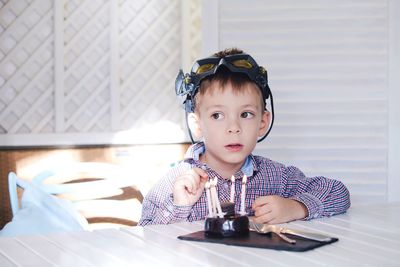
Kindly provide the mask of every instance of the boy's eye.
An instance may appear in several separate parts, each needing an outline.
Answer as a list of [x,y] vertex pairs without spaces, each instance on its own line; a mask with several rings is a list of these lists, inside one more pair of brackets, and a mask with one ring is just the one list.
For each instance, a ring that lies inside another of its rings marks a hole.
[[242,113],[241,114],[241,118],[250,118],[254,117],[254,114],[251,112],[244,112]]
[[221,119],[223,118],[223,114],[221,113],[213,113],[211,116],[212,118],[216,120]]

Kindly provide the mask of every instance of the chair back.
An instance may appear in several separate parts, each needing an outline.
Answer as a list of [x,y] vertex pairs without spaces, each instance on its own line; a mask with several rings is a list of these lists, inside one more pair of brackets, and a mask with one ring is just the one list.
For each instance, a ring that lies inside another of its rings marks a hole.
[[10,201],[11,211],[12,209],[12,215],[15,216],[15,215],[20,208],[19,198],[18,194],[18,190],[17,188],[19,187],[23,189],[27,187],[27,182],[18,178],[16,174],[14,172],[10,172],[8,176],[8,185]]
[[[75,207],[88,221],[92,229],[108,227],[135,226],[140,219],[143,197],[139,189],[135,186],[134,177],[120,166],[114,164],[99,162],[79,162],[73,164],[67,165],[60,168],[44,170],[38,174],[32,179],[32,183],[39,187],[44,191],[55,196],[71,201]],[[9,175],[9,181],[10,201],[13,214],[18,210],[18,201],[17,186],[22,185],[25,181],[18,180],[15,175]]]
[[[75,208],[70,201],[64,200],[47,193],[39,187],[31,182],[20,179],[15,173],[10,172],[8,177],[9,183],[10,199],[13,216],[11,221],[6,224],[0,231],[0,237],[39,234],[45,234],[59,232],[90,230],[88,222]],[[17,191],[19,187],[24,190],[20,202]]]

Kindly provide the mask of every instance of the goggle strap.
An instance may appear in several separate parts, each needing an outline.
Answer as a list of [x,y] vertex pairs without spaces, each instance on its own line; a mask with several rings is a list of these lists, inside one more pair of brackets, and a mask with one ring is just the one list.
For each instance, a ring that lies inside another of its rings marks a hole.
[[194,112],[194,110],[193,103],[191,99],[187,98],[184,103],[184,108],[186,113],[190,113]]
[[273,97],[271,92],[269,91],[270,100],[271,108],[271,121],[268,129],[266,133],[261,138],[257,140],[257,143],[261,142],[268,136],[272,129],[274,123],[275,113],[274,115],[274,110]]

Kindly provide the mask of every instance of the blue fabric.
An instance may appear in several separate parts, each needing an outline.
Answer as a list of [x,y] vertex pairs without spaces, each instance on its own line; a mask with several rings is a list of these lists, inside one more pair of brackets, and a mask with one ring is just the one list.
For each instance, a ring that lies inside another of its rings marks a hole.
[[56,197],[45,192],[36,185],[28,182],[25,187],[21,202],[21,207],[10,222],[0,231],[0,236],[15,236],[29,234],[45,234],[57,232],[84,230],[88,229],[88,222],[73,206],[69,201]]

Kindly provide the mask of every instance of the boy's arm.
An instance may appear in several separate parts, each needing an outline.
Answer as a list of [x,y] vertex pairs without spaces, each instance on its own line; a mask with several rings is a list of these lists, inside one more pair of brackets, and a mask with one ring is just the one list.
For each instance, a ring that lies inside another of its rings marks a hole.
[[303,219],[307,220],[315,218],[330,216],[337,214],[344,213],[350,206],[350,195],[348,190],[342,182],[324,177],[320,176],[316,177],[307,177],[296,167],[291,166],[286,168],[283,174],[284,188],[283,196],[296,200],[304,204],[308,211],[308,216]]
[[143,202],[142,209],[142,215],[140,220],[138,224],[142,226],[154,224],[167,224],[181,221],[185,221],[189,215],[192,207],[190,206],[178,206],[173,204],[172,194],[170,194],[166,197],[164,201],[159,201],[161,200],[150,193],[145,197]]
[[142,206],[142,214],[138,224],[142,226],[146,225],[155,224],[167,224],[186,220],[190,214],[192,206],[188,205],[175,205],[173,202],[173,182],[175,178],[182,170],[174,168],[164,177],[148,192],[143,201]]

